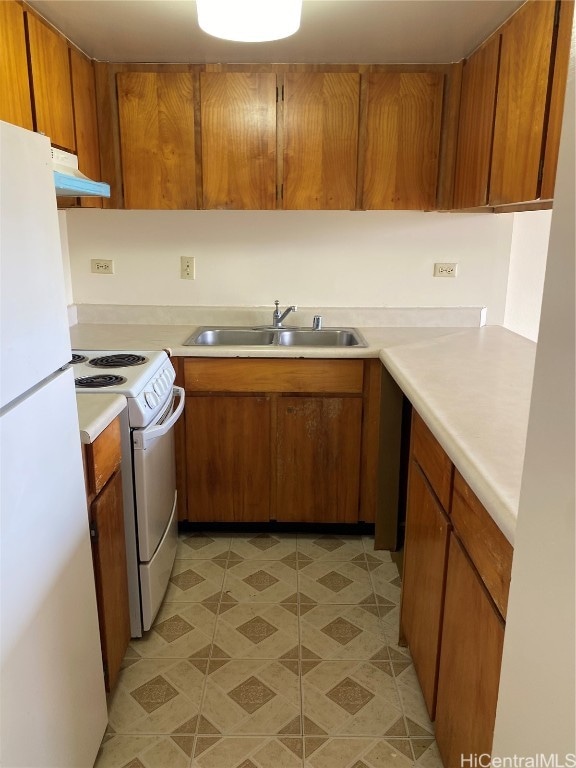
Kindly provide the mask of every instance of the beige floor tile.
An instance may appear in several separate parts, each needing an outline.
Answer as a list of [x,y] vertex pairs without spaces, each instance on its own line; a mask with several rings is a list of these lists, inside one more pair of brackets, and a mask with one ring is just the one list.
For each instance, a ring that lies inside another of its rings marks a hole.
[[220,662],[216,660],[210,663],[201,714],[220,734],[229,735],[296,736],[301,734],[300,713],[300,684],[297,661],[251,660],[235,660]]
[[324,660],[353,659],[377,659],[388,660],[388,639],[381,619],[372,612],[373,606],[318,604],[300,616],[300,636],[302,645]]
[[[295,606],[288,604],[285,608],[280,604],[239,603],[218,614],[212,658],[262,659],[277,659],[297,647],[299,638],[298,629],[298,618],[294,611]],[[224,603],[223,608],[229,607]]]
[[364,555],[364,550],[361,537],[356,536],[323,535],[315,534],[298,536],[298,553],[304,555],[315,561],[321,560],[340,561],[349,561]]
[[370,574],[375,592],[383,604],[393,603],[399,606],[401,590],[397,567],[395,563],[389,563],[383,562],[379,567],[370,571]]
[[318,561],[310,564],[298,571],[298,586],[301,603],[354,604],[362,603],[375,604],[375,597],[368,571],[350,562]]
[[121,734],[145,734],[194,733],[205,679],[205,666],[193,660],[175,659],[157,660],[138,660],[121,671],[119,681],[109,703],[109,730]]
[[425,768],[444,768],[444,767],[436,742],[431,742],[433,743],[419,755],[418,745],[415,746],[416,765]]
[[308,670],[304,662],[302,683],[303,713],[306,734],[324,733],[329,736],[384,736],[390,728],[403,715],[394,679],[391,675],[388,662],[346,661],[323,661],[315,664]]
[[404,739],[346,738],[319,738],[305,738],[305,768],[410,768],[413,764],[410,740]]
[[251,535],[234,535],[231,542],[231,552],[243,559],[252,560],[272,560],[295,559],[297,548],[297,535],[265,533],[256,533]]
[[430,733],[433,733],[434,728],[429,718],[425,703],[421,691],[419,687],[415,688],[412,684],[407,684],[401,681],[397,681],[398,690],[401,698],[402,706],[405,716]]
[[193,751],[194,735],[174,734],[169,736],[155,735],[128,736],[116,735],[105,737],[94,768],[169,768],[188,768]]
[[223,602],[238,602],[279,603],[288,599],[292,602],[297,602],[297,571],[281,561],[268,561],[244,560],[234,563],[230,563],[226,573],[222,598]]
[[173,603],[165,602],[161,607],[151,629],[141,638],[131,640],[129,654],[139,658],[208,658],[216,622],[217,603],[205,605],[198,603]]
[[303,742],[301,737],[280,737],[276,738],[264,737],[198,737],[192,768],[302,768],[303,762]]
[[218,602],[220,598],[226,570],[226,561],[176,559],[173,568],[164,602]]
[[227,559],[231,538],[230,533],[208,532],[209,533],[197,532],[190,533],[181,533],[179,536],[176,559]]

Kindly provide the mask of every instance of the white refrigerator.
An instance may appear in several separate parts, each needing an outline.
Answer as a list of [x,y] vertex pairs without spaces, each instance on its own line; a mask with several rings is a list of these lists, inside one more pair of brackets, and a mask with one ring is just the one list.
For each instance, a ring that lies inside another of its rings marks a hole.
[[94,582],[73,374],[67,364],[71,355],[50,144],[47,138],[0,121],[0,695],[0,765],[4,768],[92,768],[106,726],[107,716]]

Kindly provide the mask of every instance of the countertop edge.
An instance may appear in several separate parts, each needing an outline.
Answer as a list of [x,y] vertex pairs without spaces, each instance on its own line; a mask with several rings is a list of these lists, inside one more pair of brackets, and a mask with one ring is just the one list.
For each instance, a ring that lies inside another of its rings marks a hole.
[[127,406],[127,401],[124,395],[104,393],[76,393],[76,397],[80,431],[80,439],[82,444],[92,444],[104,430]]

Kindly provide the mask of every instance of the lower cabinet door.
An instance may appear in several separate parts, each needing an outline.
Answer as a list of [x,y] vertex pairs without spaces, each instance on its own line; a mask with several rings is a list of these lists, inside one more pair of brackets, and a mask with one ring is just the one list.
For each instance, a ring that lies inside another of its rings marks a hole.
[[361,397],[278,397],[276,461],[277,485],[275,509],[277,520],[283,522],[358,523],[362,404]]
[[417,463],[413,459],[410,468],[406,522],[406,539],[404,560],[401,614],[401,631],[408,643],[430,718],[434,719],[435,713],[440,641],[450,526],[447,518]]
[[271,412],[270,397],[257,395],[187,396],[186,409],[186,452],[188,520],[192,522],[202,521],[215,522],[267,522],[270,518],[271,468],[272,464],[270,416]]
[[504,623],[471,563],[453,533],[450,540],[436,714],[436,739],[444,765],[449,767],[462,765],[461,756],[468,758],[472,755],[491,754],[504,636]]
[[102,650],[105,669],[106,690],[113,690],[116,684],[125,652],[130,640],[130,626],[124,522],[121,472],[117,471],[92,503],[91,510],[92,523],[96,527],[97,535],[93,540],[93,554]]

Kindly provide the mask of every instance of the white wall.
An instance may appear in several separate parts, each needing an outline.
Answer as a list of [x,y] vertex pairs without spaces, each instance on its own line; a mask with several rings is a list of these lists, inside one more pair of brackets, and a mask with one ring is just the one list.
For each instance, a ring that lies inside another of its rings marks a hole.
[[[68,238],[75,303],[196,306],[268,306],[277,297],[284,303],[327,307],[488,306],[487,323],[503,324],[513,219],[510,215],[402,212],[192,211],[113,211],[89,209],[67,212]],[[459,262],[457,279],[432,278],[432,268],[435,261]],[[115,274],[107,277],[90,273],[90,258],[114,259]],[[180,256],[196,256],[196,281],[180,280]]]
[[549,239],[552,211],[538,211],[513,214],[513,225],[509,272],[504,322],[505,327],[532,340],[537,341]]
[[564,756],[576,754],[576,667],[575,469],[576,271],[574,254],[576,246],[574,212],[576,206],[575,183],[575,42],[573,34],[570,70],[567,90],[540,327],[515,546],[493,753],[499,757],[548,755],[559,754],[555,763],[538,761],[538,765],[574,765],[574,761],[566,761]]

